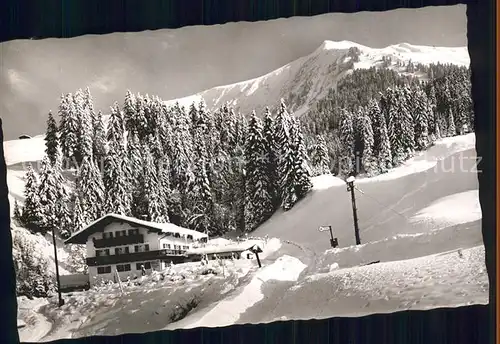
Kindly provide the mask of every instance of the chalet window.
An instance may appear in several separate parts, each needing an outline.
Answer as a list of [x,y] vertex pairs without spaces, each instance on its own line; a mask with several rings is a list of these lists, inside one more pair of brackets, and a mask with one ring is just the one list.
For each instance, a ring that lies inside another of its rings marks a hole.
[[113,238],[113,233],[111,232],[104,232],[103,235],[103,239],[106,239]]
[[140,252],[140,246],[139,245],[135,245],[134,248],[134,252]]
[[138,235],[139,233],[138,229],[129,229],[128,231],[128,235]]
[[118,272],[122,272],[131,271],[131,265],[129,264],[125,264],[121,265],[117,265],[116,267]]
[[96,250],[96,255],[97,257],[108,256],[110,255],[110,253],[109,249],[103,249],[105,250],[100,249],[102,250]]
[[97,270],[98,274],[106,274],[111,273],[111,266],[106,266],[104,267],[98,267]]
[[115,254],[118,255],[122,254],[126,254],[130,253],[129,247],[127,246],[128,247],[123,247],[115,248]]
[[116,237],[121,237],[121,231],[117,231],[116,233]]
[[144,251],[149,251],[149,244],[145,244],[144,249]]
[[127,236],[127,230],[122,230],[121,233],[122,236]]
[[174,250],[180,250],[180,245],[174,245]]
[[185,250],[188,250],[189,248],[189,246],[183,246],[184,251]]
[[166,249],[171,249],[171,245],[169,244],[163,244],[163,248]]
[[136,270],[140,270],[142,269],[142,265],[144,265],[144,267],[146,270],[151,269],[151,262],[147,262],[143,263],[137,263],[136,266]]

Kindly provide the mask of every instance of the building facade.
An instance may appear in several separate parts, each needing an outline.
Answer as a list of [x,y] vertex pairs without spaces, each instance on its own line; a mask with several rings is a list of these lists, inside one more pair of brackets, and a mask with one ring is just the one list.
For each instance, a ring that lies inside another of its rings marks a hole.
[[173,225],[169,223],[156,223],[144,221],[129,217],[113,214],[108,214],[87,226],[65,241],[69,244],[85,244],[90,285],[109,280],[117,282],[118,278],[122,281],[142,276],[143,268],[148,273],[154,270],[161,270],[171,263],[175,264],[184,262],[188,259],[186,252],[207,241],[208,237],[206,234]]

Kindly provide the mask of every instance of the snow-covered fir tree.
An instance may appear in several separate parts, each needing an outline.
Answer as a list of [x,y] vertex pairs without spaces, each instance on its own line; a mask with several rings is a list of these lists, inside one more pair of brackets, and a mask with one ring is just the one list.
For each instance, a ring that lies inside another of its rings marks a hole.
[[435,115],[436,120],[434,122],[434,134],[435,140],[441,139],[443,137],[441,133],[441,129],[440,122],[438,119],[437,113],[436,115],[435,113],[436,117]]
[[66,189],[65,184],[65,180],[62,174],[62,156],[57,152],[56,157],[56,161],[53,165],[47,155],[42,161],[40,176],[40,184],[38,190],[41,209],[41,216],[40,227],[45,232],[54,230],[60,235],[64,237],[68,237],[71,223],[70,220],[70,215],[68,207],[69,199],[69,194]]
[[447,136],[455,136],[456,134],[456,129],[454,115],[451,109],[448,110],[447,122],[448,128],[447,132]]
[[141,148],[142,156],[142,173],[139,182],[139,189],[134,201],[134,211],[133,215],[138,218],[154,222],[167,222],[168,218],[168,214],[163,214],[164,208],[162,206],[161,193],[159,181],[158,171],[149,147],[144,143]]
[[191,201],[191,213],[189,222],[195,229],[203,232],[210,231],[211,227],[211,216],[213,213],[213,197],[210,182],[207,173],[207,155],[204,140],[199,139],[195,141],[195,155],[196,159],[194,163],[194,179],[191,184],[189,190]]
[[93,98],[91,94],[89,86],[88,88],[87,86],[83,92],[83,102],[85,111],[87,111],[90,116],[93,117],[95,114],[94,106],[93,102]]
[[342,145],[340,163],[339,170],[340,174],[345,175],[350,175],[355,172],[355,150],[354,152],[355,144],[354,129],[353,122],[353,118],[352,114],[345,109],[342,109],[341,113],[340,124],[340,132],[339,134]]
[[41,215],[40,228],[45,232],[53,230],[57,225],[56,203],[59,201],[58,194],[58,182],[56,179],[55,172],[48,156],[46,156],[42,159],[40,174],[40,183],[38,191],[41,209],[40,207]]
[[60,123],[59,129],[60,135],[60,145],[62,150],[63,156],[66,160],[72,162],[68,166],[73,166],[78,162],[74,160],[75,158],[75,154],[78,150],[79,139],[78,138],[80,125],[73,100],[73,96],[71,93],[66,95],[62,95],[59,107]]
[[135,96],[128,89],[125,96],[123,108],[125,130],[128,132],[137,131],[138,127],[136,121],[136,113],[137,109]]
[[405,97],[403,89],[399,88],[395,90],[388,90],[388,96],[391,101],[389,109],[389,119],[388,130],[392,156],[394,165],[397,165],[401,163],[409,157],[413,152],[414,137],[413,122],[411,116],[404,103],[405,101]]
[[385,173],[388,169],[392,168],[392,156],[389,136],[385,118],[384,114],[380,111],[378,114],[378,126],[379,143],[377,148],[376,146],[377,157],[379,169],[380,173]]
[[173,156],[173,134],[172,123],[169,119],[172,115],[171,109],[162,103],[161,110],[159,116],[157,120],[158,124],[158,136],[161,146],[162,151],[167,155],[170,160]]
[[13,219],[18,223],[16,224],[21,225],[22,223],[22,212],[18,202],[16,198],[14,202]]
[[414,112],[415,96],[410,85],[406,85],[398,89],[398,95],[401,101],[397,102],[399,106],[398,110],[400,115],[400,118],[404,121],[404,125],[406,129],[406,135],[404,135],[404,141],[407,158],[413,156],[415,149],[414,117],[413,112]]
[[135,108],[134,117],[132,121],[139,139],[142,142],[146,138],[148,134],[147,130],[148,126],[147,120],[145,112],[148,105],[148,100],[144,97],[139,94],[135,98]]
[[313,147],[312,163],[314,171],[314,175],[317,176],[330,173],[330,160],[325,138],[322,134],[317,137],[317,141]]
[[51,112],[49,112],[48,116],[46,133],[45,138],[45,145],[46,147],[45,152],[49,159],[52,165],[56,163],[57,156],[57,152],[59,148],[58,139],[58,131],[57,124]]
[[[125,133],[123,114],[120,110],[117,103],[113,103],[115,104],[111,108],[111,112],[108,121],[107,129],[106,133],[107,139],[108,144],[123,146],[124,144],[124,131]],[[114,148],[117,150],[120,148],[116,147]]]
[[264,139],[262,135],[262,127],[261,122],[254,111],[249,123],[247,140],[245,148],[245,176],[246,186],[245,209],[245,226],[246,230],[253,230],[265,220],[267,215],[273,210],[273,206],[271,196],[267,193],[268,187],[267,183]]
[[274,122],[275,126],[274,133],[274,142],[277,161],[277,174],[279,181],[279,187],[280,203],[283,203],[283,196],[286,191],[285,190],[286,185],[283,185],[283,179],[291,167],[292,161],[291,162],[292,157],[291,153],[292,149],[292,140],[290,131],[291,129],[291,120],[286,108],[286,105],[283,99],[281,99],[277,115]]
[[93,127],[94,131],[93,148],[93,154],[94,160],[98,167],[101,168],[101,164],[104,160],[106,153],[106,132],[103,120],[102,112],[98,112],[98,114],[93,117]]
[[75,191],[80,201],[82,209],[84,221],[87,224],[101,217],[104,213],[104,187],[101,174],[92,159],[85,157],[83,160],[75,181]]
[[363,112],[360,117],[360,123],[361,131],[363,139],[363,147],[361,159],[362,166],[364,171],[368,176],[372,176],[376,174],[377,170],[377,160],[374,154],[374,135],[372,127],[372,123],[370,118],[367,114]]
[[148,136],[148,145],[150,149],[154,159],[154,161],[159,161],[164,157],[162,156],[166,155],[163,150],[163,146],[161,140],[159,128],[154,128],[153,133]]
[[85,226],[89,224],[87,217],[84,211],[80,200],[80,196],[76,195],[75,196],[73,210],[72,218],[73,232],[77,232],[84,228]]
[[308,192],[312,186],[310,179],[310,170],[306,160],[306,151],[298,121],[288,115],[283,100],[280,105],[280,109],[278,113],[277,119],[275,136],[281,146],[278,162],[278,173],[280,189],[281,205],[284,210],[288,210]]
[[[371,99],[367,107],[366,112],[371,122],[373,133],[373,155],[378,156],[380,149],[380,138],[381,124],[379,120],[381,111],[377,101],[375,99]],[[385,118],[384,121],[385,124]]]
[[128,215],[130,212],[130,192],[131,192],[125,171],[122,170],[124,156],[118,145],[114,144],[110,144],[104,163],[103,175],[104,197],[105,201],[104,208],[105,213],[114,213],[122,215]]
[[309,164],[306,149],[303,135],[300,128],[300,123],[298,119],[292,117],[292,125],[291,129],[292,131],[293,145],[292,147],[294,159],[295,191],[298,200],[302,199],[313,187],[311,179],[312,173]]
[[22,217],[22,221],[25,227],[34,232],[39,231],[42,223],[43,216],[40,202],[39,191],[39,181],[38,176],[30,164],[29,166],[28,164],[25,179],[25,187],[24,194],[25,198]]
[[412,107],[413,109],[414,120],[415,148],[418,150],[423,150],[427,148],[430,142],[429,137],[428,123],[428,119],[432,114],[430,105],[426,95],[421,89],[414,90],[414,103]]
[[263,133],[266,170],[266,175],[268,179],[267,188],[266,192],[270,195],[273,207],[269,214],[266,215],[270,216],[279,207],[280,203],[280,199],[278,187],[277,164],[277,151],[274,132],[275,123],[267,106],[264,114]]
[[[171,207],[175,209],[177,205],[175,201],[171,197],[172,193],[170,183],[170,172],[171,168],[170,163],[168,156],[164,156],[158,163],[157,171],[159,179],[158,183],[159,183],[158,189],[159,193],[160,210],[164,217],[161,219],[165,222],[172,222],[169,215],[171,211]],[[177,216],[178,214],[173,213]]]
[[80,88],[74,95],[73,100],[78,121],[78,139],[77,148],[75,156],[78,163],[80,163],[85,158],[90,159],[92,158],[93,144],[93,137],[92,116],[85,104],[85,98],[84,93]]
[[63,159],[62,155],[59,150],[56,156],[56,162],[53,166],[54,178],[57,184],[57,193],[58,201],[55,206],[55,212],[57,219],[56,225],[59,230],[60,237],[66,238],[70,236],[72,229],[72,217],[69,206],[71,202],[69,190],[65,187],[66,181],[63,175]]

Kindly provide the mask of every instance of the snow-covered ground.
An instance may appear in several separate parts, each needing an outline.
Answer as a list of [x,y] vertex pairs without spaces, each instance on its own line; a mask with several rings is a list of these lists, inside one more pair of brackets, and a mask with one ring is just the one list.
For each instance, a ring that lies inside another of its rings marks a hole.
[[[425,151],[419,153],[414,157],[404,162],[402,165],[392,169],[385,173],[374,177],[366,178],[361,178],[357,181],[361,183],[383,181],[387,181],[404,177],[413,174],[426,171],[438,167],[444,159],[458,153],[470,150],[475,150],[475,133],[470,133],[465,135],[443,138],[435,142],[434,145]],[[453,167],[455,170],[460,168],[459,164]],[[464,156],[464,160],[469,158]]]
[[440,199],[434,202],[429,206],[419,211],[412,219],[414,221],[431,223],[434,228],[440,228],[468,222],[472,222],[480,220],[482,217],[481,207],[480,207],[478,190],[472,190],[464,192],[458,193]]
[[[212,260],[208,268],[196,263],[175,265],[170,271],[158,272],[146,278],[123,284],[123,294],[117,284],[64,295],[66,305],[60,308],[55,307],[56,299],[31,301],[20,298],[20,317],[28,325],[19,331],[23,341],[51,340],[100,334],[113,334],[202,326],[222,326],[237,323],[359,315],[408,309],[421,309],[488,302],[488,282],[484,264],[484,250],[481,233],[481,215],[478,199],[477,175],[471,169],[475,163],[474,134],[439,140],[433,147],[410,160],[404,165],[375,178],[361,178],[356,181],[358,214],[360,221],[362,245],[353,246],[352,212],[350,196],[342,179],[329,175],[314,177],[314,190],[290,211],[277,213],[253,233],[247,244],[259,244],[264,250],[260,256],[264,267],[259,270],[255,260],[228,261],[222,266]],[[320,225],[332,225],[340,246],[334,249],[329,248],[328,233],[317,231]],[[49,238],[35,237],[42,253],[50,257],[54,254]],[[212,238],[208,245],[222,250],[236,244],[226,238]],[[22,194],[15,169],[9,176],[10,195]],[[449,162],[462,161],[466,170],[448,170]],[[15,229],[20,233],[26,234],[24,229]],[[66,253],[61,251],[60,255],[63,260]]]
[[[123,294],[118,284],[105,284],[87,291],[64,294],[65,305],[58,309],[56,297],[51,298],[48,303],[39,306],[39,319],[47,319],[51,325],[49,329],[39,329],[48,323],[39,321],[40,325],[32,334],[29,326],[23,333],[24,338],[39,341],[48,341],[60,338],[78,337],[99,334],[118,334],[126,332],[138,333],[161,329],[177,319],[182,320],[193,307],[192,313],[218,303],[246,284],[246,279],[251,279],[258,267],[255,260],[240,259],[224,261],[222,265],[217,261],[210,261],[208,266],[197,263],[178,264],[172,267],[132,281],[122,283]],[[284,257],[282,259],[257,273],[262,279],[279,278],[281,270],[288,274],[283,278],[294,279],[300,273],[301,263],[296,258]],[[270,239],[267,245],[261,243],[264,255],[270,255],[280,247],[276,239]],[[295,269],[288,263],[295,262]],[[181,314],[185,309],[186,314]]]
[[484,263],[484,246],[480,245],[472,248],[400,261],[395,261],[336,270],[329,272],[310,275],[295,286],[287,290],[277,306],[270,314],[266,314],[263,321],[277,320],[284,314],[290,319],[300,319],[321,318],[335,316],[358,316],[374,313],[383,313],[409,309],[426,309],[488,303],[488,278]]
[[45,153],[45,135],[38,135],[29,139],[21,139],[5,141],[4,143],[4,154],[7,166],[9,166],[25,162],[30,162],[37,161],[42,159]]
[[296,281],[299,277],[301,273],[307,266],[298,259],[290,256],[284,255],[279,258],[273,263],[256,272],[252,279],[246,286],[241,289],[235,297],[232,297],[218,303],[201,317],[197,314],[187,318],[180,322],[169,325],[167,329],[228,326],[236,323],[242,314],[249,308],[264,298],[264,295],[261,290],[264,283],[272,280],[281,281]]

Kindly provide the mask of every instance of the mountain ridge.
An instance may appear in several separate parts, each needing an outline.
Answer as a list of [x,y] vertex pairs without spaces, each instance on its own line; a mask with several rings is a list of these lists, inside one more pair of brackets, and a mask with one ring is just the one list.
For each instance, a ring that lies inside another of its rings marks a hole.
[[325,40],[320,46],[311,53],[301,57],[277,69],[259,77],[227,85],[222,85],[185,97],[169,100],[164,103],[171,105],[177,102],[181,105],[188,107],[192,102],[196,103],[203,99],[211,111],[228,102],[236,110],[245,114],[249,114],[254,110],[259,114],[263,113],[265,107],[275,108],[280,98],[284,98],[289,106],[289,110],[298,116],[306,112],[314,102],[327,94],[330,88],[336,84],[343,76],[355,69],[368,69],[372,67],[378,68],[385,64],[384,58],[389,58],[393,61],[386,68],[393,69],[405,75],[404,67],[398,64],[405,65],[410,62],[427,65],[433,63],[453,64],[463,66],[467,66],[470,62],[467,47],[433,47],[409,44],[405,42],[391,45],[383,48],[371,48],[348,40],[338,41]]

